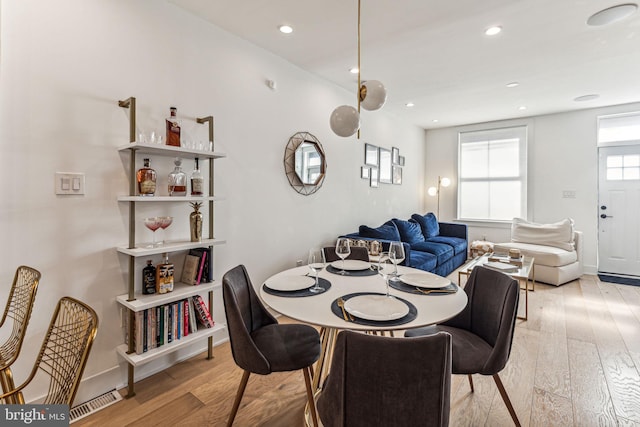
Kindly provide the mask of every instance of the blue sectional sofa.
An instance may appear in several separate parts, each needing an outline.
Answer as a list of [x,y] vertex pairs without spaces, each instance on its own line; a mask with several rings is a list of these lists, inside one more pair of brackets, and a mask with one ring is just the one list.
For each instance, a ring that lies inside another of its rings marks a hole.
[[355,240],[371,241],[376,240],[382,244],[383,251],[387,251],[391,241],[402,241],[405,251],[405,259],[403,265],[431,272],[445,277],[466,261],[468,243],[467,228],[465,224],[439,222],[433,213],[428,213],[424,215],[413,214],[409,220],[391,219],[375,229],[361,224],[358,232],[342,236]]

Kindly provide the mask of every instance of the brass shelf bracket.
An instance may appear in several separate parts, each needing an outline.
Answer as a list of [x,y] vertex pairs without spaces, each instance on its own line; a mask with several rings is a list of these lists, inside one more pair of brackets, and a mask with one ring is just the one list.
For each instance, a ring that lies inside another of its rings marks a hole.
[[136,97],[130,97],[129,99],[123,100],[118,101],[118,105],[123,108],[127,108],[130,110],[129,115],[129,120],[130,124],[129,131],[129,138],[132,143],[136,141]]
[[[213,116],[209,116],[201,118],[196,118],[197,123],[202,124],[208,123],[209,130],[209,134],[208,135],[209,139],[208,142],[209,142],[213,145],[214,141],[214,120]],[[214,148],[212,145],[211,150],[214,151]]]

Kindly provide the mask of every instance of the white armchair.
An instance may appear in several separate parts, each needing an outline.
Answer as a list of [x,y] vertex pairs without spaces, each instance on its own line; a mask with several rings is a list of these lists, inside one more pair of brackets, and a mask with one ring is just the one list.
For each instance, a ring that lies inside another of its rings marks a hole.
[[512,249],[518,249],[526,256],[535,258],[535,277],[536,281],[542,282],[558,286],[578,278],[583,274],[582,258],[583,254],[583,243],[582,232],[574,230],[573,220],[569,218],[553,224],[537,224],[518,218],[514,218],[511,231],[511,242],[494,244],[494,253],[505,253]]

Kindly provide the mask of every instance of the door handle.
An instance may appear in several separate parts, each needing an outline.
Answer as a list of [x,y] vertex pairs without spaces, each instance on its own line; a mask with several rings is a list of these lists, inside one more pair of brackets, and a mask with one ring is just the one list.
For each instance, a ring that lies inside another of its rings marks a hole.
[[613,218],[613,216],[610,216],[605,214],[601,214],[600,216],[602,219],[609,218]]

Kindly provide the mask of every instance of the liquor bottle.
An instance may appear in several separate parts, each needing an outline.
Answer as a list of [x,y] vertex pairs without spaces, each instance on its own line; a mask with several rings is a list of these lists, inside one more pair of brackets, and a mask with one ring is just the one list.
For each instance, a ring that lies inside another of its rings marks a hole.
[[179,120],[176,115],[177,111],[176,107],[170,107],[170,116],[166,120],[166,145],[176,146],[181,147],[180,137],[181,139],[181,124]]
[[168,253],[164,253],[164,260],[156,266],[156,289],[157,293],[162,294],[167,293],[173,291],[174,285],[174,265],[169,262]]
[[156,189],[156,174],[155,170],[150,167],[150,162],[148,158],[144,158],[144,167],[138,170],[136,175],[138,186],[139,195],[144,196],[154,196]]
[[182,159],[176,158],[174,161],[175,169],[168,175],[168,190],[170,196],[185,196],[187,188],[187,178],[186,174],[182,171],[181,167]]
[[156,268],[152,265],[152,260],[147,260],[147,266],[143,270],[142,275],[143,281],[142,294],[152,294],[156,293]]
[[199,160],[196,156],[195,161],[195,168],[191,175],[191,196],[203,196],[204,185],[204,181],[203,176],[199,168]]

